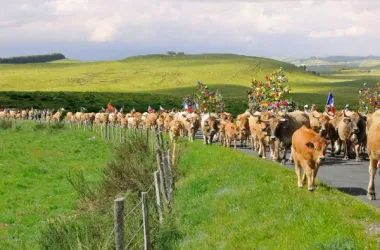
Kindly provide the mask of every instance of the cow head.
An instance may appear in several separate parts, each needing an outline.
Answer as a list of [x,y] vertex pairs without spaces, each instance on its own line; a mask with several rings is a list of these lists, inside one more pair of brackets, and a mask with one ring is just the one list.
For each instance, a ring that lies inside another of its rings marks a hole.
[[188,121],[190,125],[190,129],[193,130],[198,128],[199,127],[199,123],[200,121],[198,116],[193,116],[189,118]]
[[210,117],[208,120],[208,124],[210,131],[210,135],[215,135],[217,131],[218,127],[217,128],[218,124],[217,119],[214,117]]
[[317,138],[306,143],[306,147],[308,148],[309,153],[313,154],[312,155],[312,160],[316,162],[318,165],[322,163],[321,162],[325,161],[325,156],[327,147],[330,143],[330,141],[326,140],[325,139],[318,136]]
[[353,113],[349,116],[347,116],[345,112],[343,112],[344,116],[343,118],[343,122],[345,122],[349,127],[350,125],[352,129],[352,133],[356,134],[360,133],[360,130],[358,125],[361,118],[360,114],[356,113]]
[[245,115],[241,115],[240,118],[240,133],[243,135],[247,135],[249,131],[249,124],[248,117]]
[[259,126],[259,129],[265,134],[263,135],[268,135],[269,133],[269,127],[270,121],[269,123],[270,116],[268,112],[264,112],[259,115],[252,115],[252,116],[257,118],[256,122]]
[[327,115],[322,115],[319,120],[321,125],[321,127],[319,131],[319,133],[321,136],[325,136],[327,132],[330,121],[330,117]]
[[269,120],[270,135],[270,139],[271,141],[275,141],[277,137],[278,139],[280,135],[280,130],[286,123],[287,119],[282,117],[275,117]]

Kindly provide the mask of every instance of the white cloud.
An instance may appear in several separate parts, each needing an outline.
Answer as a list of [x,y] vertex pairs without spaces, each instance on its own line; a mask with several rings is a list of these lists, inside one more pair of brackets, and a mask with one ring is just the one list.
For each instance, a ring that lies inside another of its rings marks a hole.
[[368,31],[367,29],[360,27],[353,26],[345,29],[338,29],[331,31],[324,31],[316,32],[318,31],[313,31],[309,33],[309,37],[314,38],[332,38],[360,36],[361,36],[367,33]]
[[297,37],[297,42],[304,46],[304,50],[311,49],[309,43],[320,40],[315,38],[332,38],[328,41],[333,43],[336,38],[346,37],[348,47],[351,40],[359,37],[378,44],[380,35],[380,18],[380,1],[370,0],[316,0],[310,1],[296,0],[176,0],[64,0],[0,0],[0,27],[1,31],[0,40],[0,45],[12,44],[16,41],[23,41],[24,43],[75,42],[94,44],[117,42],[154,47],[158,44],[179,44],[210,47],[216,46],[235,47],[250,50],[254,48],[261,49],[263,41],[269,37],[277,42],[266,50],[289,46],[281,41],[285,37]]

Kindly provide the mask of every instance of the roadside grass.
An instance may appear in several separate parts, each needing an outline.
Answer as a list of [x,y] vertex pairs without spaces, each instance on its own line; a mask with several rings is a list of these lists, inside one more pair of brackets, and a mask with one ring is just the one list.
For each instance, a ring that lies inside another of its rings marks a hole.
[[0,146],[0,174],[1,178],[0,185],[0,249],[39,249],[38,242],[40,235],[40,231],[48,220],[61,216],[72,216],[76,208],[79,196],[66,178],[67,174],[83,174],[91,185],[96,185],[100,180],[101,166],[112,158],[110,144],[103,140],[87,140],[95,134],[81,130],[80,131],[65,129],[58,126],[39,126],[34,123],[15,124],[9,129],[9,121],[1,121],[0,132],[1,141]]
[[176,224],[184,237],[171,247],[178,249],[375,249],[379,247],[380,235],[370,236],[366,231],[369,224],[380,225],[380,211],[335,189],[319,184],[315,192],[311,193],[297,187],[295,173],[277,164],[247,155],[241,152],[235,151],[217,146],[205,147],[199,141],[188,146],[177,168],[182,176],[176,184],[174,212],[177,217]]

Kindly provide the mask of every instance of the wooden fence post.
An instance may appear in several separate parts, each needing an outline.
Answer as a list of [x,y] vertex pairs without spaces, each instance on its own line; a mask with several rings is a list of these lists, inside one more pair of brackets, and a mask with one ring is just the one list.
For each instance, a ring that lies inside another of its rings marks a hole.
[[[170,202],[173,198],[173,193],[172,180],[172,176],[170,166],[170,157],[171,156],[167,155],[165,156],[164,157],[164,161],[163,161],[165,184],[167,195],[167,200]],[[168,151],[168,154],[170,154],[170,148]]]
[[159,188],[160,178],[159,171],[155,171],[154,174],[154,179],[156,195],[156,201],[158,210],[159,218],[160,223],[164,222],[163,221],[162,209],[161,204],[160,192]]
[[160,176],[160,181],[159,183],[160,187],[159,187],[163,198],[165,202],[164,202],[166,207],[167,201],[167,194],[165,186],[165,182],[163,166],[162,153],[163,152],[159,149],[157,149],[156,154],[157,159],[158,169]]
[[149,250],[150,248],[150,237],[149,222],[148,205],[147,196],[147,192],[143,192],[141,193],[142,201],[142,208],[143,220],[144,238],[144,248],[145,250]]
[[156,143],[157,149],[161,149],[161,144],[160,137],[159,133],[156,133]]
[[122,142],[122,128],[120,124],[119,130],[120,142],[121,144]]
[[124,198],[119,198],[114,200],[114,204],[115,206],[114,211],[114,215],[115,221],[114,219],[115,229],[115,240],[116,250],[124,250],[125,248],[124,235]]
[[110,132],[109,123],[106,123],[106,129],[107,133],[106,131],[107,135],[107,139],[110,140]]

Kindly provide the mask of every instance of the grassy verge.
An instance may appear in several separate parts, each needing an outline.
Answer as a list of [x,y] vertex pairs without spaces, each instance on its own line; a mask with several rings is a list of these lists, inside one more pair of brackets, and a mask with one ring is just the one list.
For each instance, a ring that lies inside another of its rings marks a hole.
[[36,126],[31,123],[10,127],[7,122],[1,121],[0,135],[1,139],[0,148],[0,241],[0,249],[38,249],[39,230],[44,226],[47,220],[59,216],[69,216],[74,213],[79,197],[66,178],[67,173],[77,174],[81,172],[92,185],[100,181],[101,166],[111,158],[110,147],[108,142],[101,140],[87,140],[94,135],[84,130],[78,131],[63,129],[59,126],[52,128],[45,128],[45,126]]
[[297,188],[295,173],[276,164],[247,155],[243,153],[214,146],[205,148],[199,141],[188,146],[177,168],[181,173],[182,177],[176,185],[175,201],[174,210],[176,214],[178,228],[185,236],[172,247],[180,249],[375,249],[380,246],[380,235],[371,235],[368,231],[371,226],[380,224],[380,211],[376,209],[334,189],[319,184],[317,190],[313,193]]

